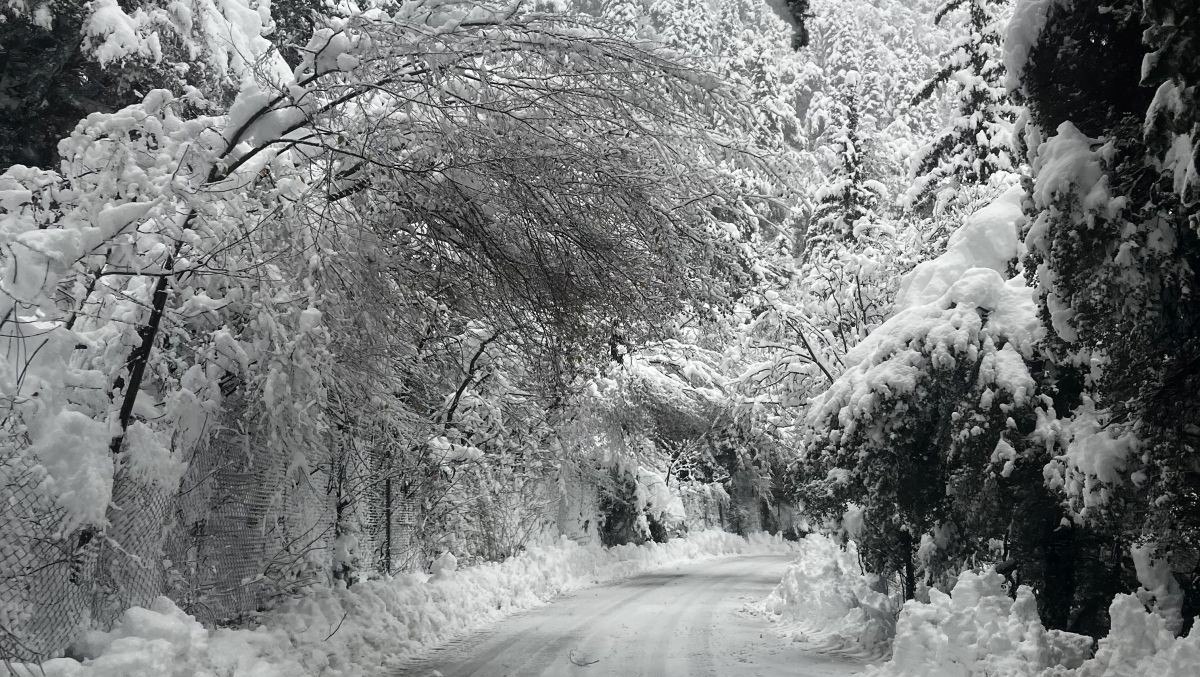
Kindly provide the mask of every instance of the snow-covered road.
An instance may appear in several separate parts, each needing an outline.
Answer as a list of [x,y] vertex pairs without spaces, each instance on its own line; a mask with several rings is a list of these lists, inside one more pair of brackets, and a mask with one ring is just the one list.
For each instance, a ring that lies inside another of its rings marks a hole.
[[839,677],[857,672],[864,666],[842,658],[812,653],[779,637],[764,618],[743,612],[743,607],[766,596],[779,581],[790,558],[782,555],[746,555],[689,563],[567,595],[544,607],[510,617],[485,631],[466,636],[386,674],[390,677],[443,675],[447,677],[689,677],[698,676],[747,677],[785,675],[792,677]]

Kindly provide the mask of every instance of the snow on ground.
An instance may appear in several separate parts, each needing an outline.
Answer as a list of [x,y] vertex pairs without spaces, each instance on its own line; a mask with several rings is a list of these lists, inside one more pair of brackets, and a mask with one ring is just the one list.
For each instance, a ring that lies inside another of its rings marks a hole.
[[885,656],[895,629],[897,603],[875,589],[873,577],[862,575],[853,541],[844,549],[825,536],[810,534],[800,542],[798,555],[772,593],[757,605],[757,609],[773,621],[781,634],[813,650],[878,660]]
[[407,574],[345,586],[318,589],[263,616],[254,629],[207,629],[164,597],[148,608],[129,609],[112,632],[92,632],[76,649],[83,659],[59,658],[37,665],[0,666],[0,675],[74,677],[346,677],[373,674],[404,657],[519,611],[544,604],[562,593],[684,561],[733,554],[791,552],[795,545],[760,534],[749,539],[719,531],[703,531],[668,543],[606,548],[594,545],[582,546],[566,539],[551,547],[533,547],[509,560],[456,571],[452,562],[442,561],[437,574]]
[[1112,626],[1108,636],[1100,640],[1095,656],[1091,656],[1091,638],[1043,628],[1032,591],[1023,585],[1018,589],[1014,600],[1008,593],[1002,577],[991,570],[981,573],[963,572],[949,596],[932,589],[929,603],[907,602],[900,615],[891,660],[867,671],[863,677],[1193,677],[1200,672],[1200,623],[1186,637],[1176,638],[1168,628],[1168,620],[1147,610],[1136,595],[1116,595],[1110,607]]
[[482,632],[474,633],[382,673],[378,677],[778,677],[848,677],[864,669],[862,661],[814,652],[799,644],[779,641],[763,617],[747,613],[746,607],[766,594],[777,582],[789,564],[789,555],[765,555],[729,557],[688,562],[606,585],[568,594],[548,606],[513,616]]
[[1046,631],[1038,619],[1035,601],[1029,587],[1020,588],[1015,600],[1007,594],[1003,577],[990,570],[981,574],[968,571],[960,576],[951,596],[934,589],[929,591],[930,603],[911,601],[905,604],[898,619],[892,658],[867,673],[873,677],[958,677],[979,676],[1032,677],[1053,666],[1077,667],[1090,651],[1091,638],[1057,631]]
[[884,656],[890,646],[892,656],[866,669],[861,677],[1194,677],[1200,673],[1200,621],[1187,636],[1178,638],[1171,632],[1172,618],[1148,611],[1137,595],[1116,595],[1111,605],[1112,630],[1092,655],[1092,638],[1043,627],[1032,591],[1022,585],[1012,597],[1003,577],[991,570],[962,572],[950,595],[931,588],[928,602],[907,601],[895,616],[895,605],[871,588],[872,579],[860,574],[852,542],[846,551],[824,536],[809,535],[801,544],[797,558],[773,592],[758,605],[786,636],[822,653]]

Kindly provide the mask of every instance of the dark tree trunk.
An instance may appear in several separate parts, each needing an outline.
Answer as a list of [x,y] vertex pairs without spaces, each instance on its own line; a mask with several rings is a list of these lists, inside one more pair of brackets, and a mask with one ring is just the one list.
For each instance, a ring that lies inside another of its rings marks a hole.
[[1074,529],[1068,527],[1046,528],[1042,545],[1042,581],[1038,591],[1040,604],[1039,612],[1046,627],[1053,629],[1066,629],[1069,625],[1076,589],[1075,534]]
[[901,553],[903,564],[903,578],[904,600],[911,600],[915,598],[915,568],[913,548],[913,539],[911,533],[904,531],[901,536]]

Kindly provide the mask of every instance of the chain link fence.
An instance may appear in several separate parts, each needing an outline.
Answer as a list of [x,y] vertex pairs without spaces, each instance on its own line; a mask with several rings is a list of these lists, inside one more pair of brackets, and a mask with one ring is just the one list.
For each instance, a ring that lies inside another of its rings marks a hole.
[[47,488],[45,470],[32,459],[7,445],[0,455],[0,662],[38,662],[63,654],[85,629],[109,629],[130,606],[149,606],[158,596],[167,596],[188,613],[207,624],[239,624],[310,585],[331,583],[339,540],[355,533],[356,567],[374,573],[392,573],[423,565],[424,557],[417,531],[419,503],[400,495],[390,475],[390,462],[369,450],[359,454],[344,449],[302,462],[276,454],[255,454],[262,446],[257,436],[230,425],[194,454],[178,487],[164,488],[119,470],[114,480],[107,527],[63,531],[65,514]]
[[26,458],[7,452],[0,452],[0,486],[3,490],[0,506],[0,659],[32,659],[57,655],[89,621],[96,584],[94,576],[100,541],[94,532],[85,530],[62,534],[63,512],[42,489],[46,478],[44,470]]
[[[254,452],[264,446],[255,432],[235,427],[232,413],[210,443],[195,452],[178,487],[165,488],[118,470],[106,529],[62,530],[64,514],[45,487],[45,472],[34,460],[10,451],[0,461],[0,661],[37,662],[63,654],[85,629],[109,629],[131,606],[148,606],[162,594],[200,621],[212,625],[243,624],[310,585],[422,569],[440,552],[449,549],[471,561],[504,558],[531,544],[567,537],[581,543],[599,543],[601,496],[595,468],[565,464],[547,477],[514,481],[503,467],[463,470],[447,492],[444,477],[421,490],[391,456],[361,440],[350,440],[306,459]],[[683,493],[692,529],[729,524],[729,497],[719,492]]]

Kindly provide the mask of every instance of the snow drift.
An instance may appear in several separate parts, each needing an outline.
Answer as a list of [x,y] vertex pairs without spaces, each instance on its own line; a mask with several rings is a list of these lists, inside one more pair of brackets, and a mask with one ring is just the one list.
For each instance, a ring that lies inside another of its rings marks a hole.
[[1093,638],[1043,627],[1032,589],[1021,585],[1012,596],[1004,578],[993,570],[961,572],[950,595],[930,588],[928,602],[910,600],[898,609],[894,602],[875,590],[873,577],[860,575],[853,541],[844,549],[825,536],[809,535],[800,545],[798,557],[775,590],[757,606],[793,641],[799,641],[818,651],[881,658],[891,649],[891,658],[867,668],[862,677],[1194,677],[1200,664],[1200,623],[1186,637],[1175,637],[1170,617],[1148,611],[1137,595],[1116,595],[1109,609],[1113,627],[1092,653]]
[[865,657],[883,657],[894,632],[897,604],[879,590],[875,577],[861,574],[854,543],[850,542],[844,550],[825,535],[810,534],[800,543],[798,556],[774,591],[758,605],[758,610],[766,614],[786,636],[820,651],[832,651]]
[[1175,638],[1163,616],[1147,611],[1135,595],[1116,595],[1110,607],[1112,627],[1108,636],[1100,640],[1095,655],[1090,657],[1092,638],[1044,628],[1038,616],[1033,592],[1025,586],[1018,588],[1015,599],[1008,594],[1003,577],[990,570],[982,573],[966,572],[961,574],[950,596],[932,589],[929,603],[907,602],[899,617],[891,660],[867,670],[863,677],[1192,677],[1200,666],[1200,631],[1195,626],[1187,637]]
[[663,544],[606,548],[595,545],[582,546],[566,539],[552,547],[532,547],[512,559],[456,571],[452,562],[442,561],[435,574],[408,574],[346,586],[318,589],[258,619],[258,627],[251,629],[209,629],[162,596],[148,608],[129,608],[111,632],[92,632],[76,647],[81,659],[59,658],[37,665],[0,666],[0,676],[95,677],[256,677],[348,677],[369,674],[400,659],[512,613],[537,606],[565,592],[679,562],[707,557],[758,552],[788,552],[795,546],[776,537],[753,535],[748,539],[721,531],[704,531]]

